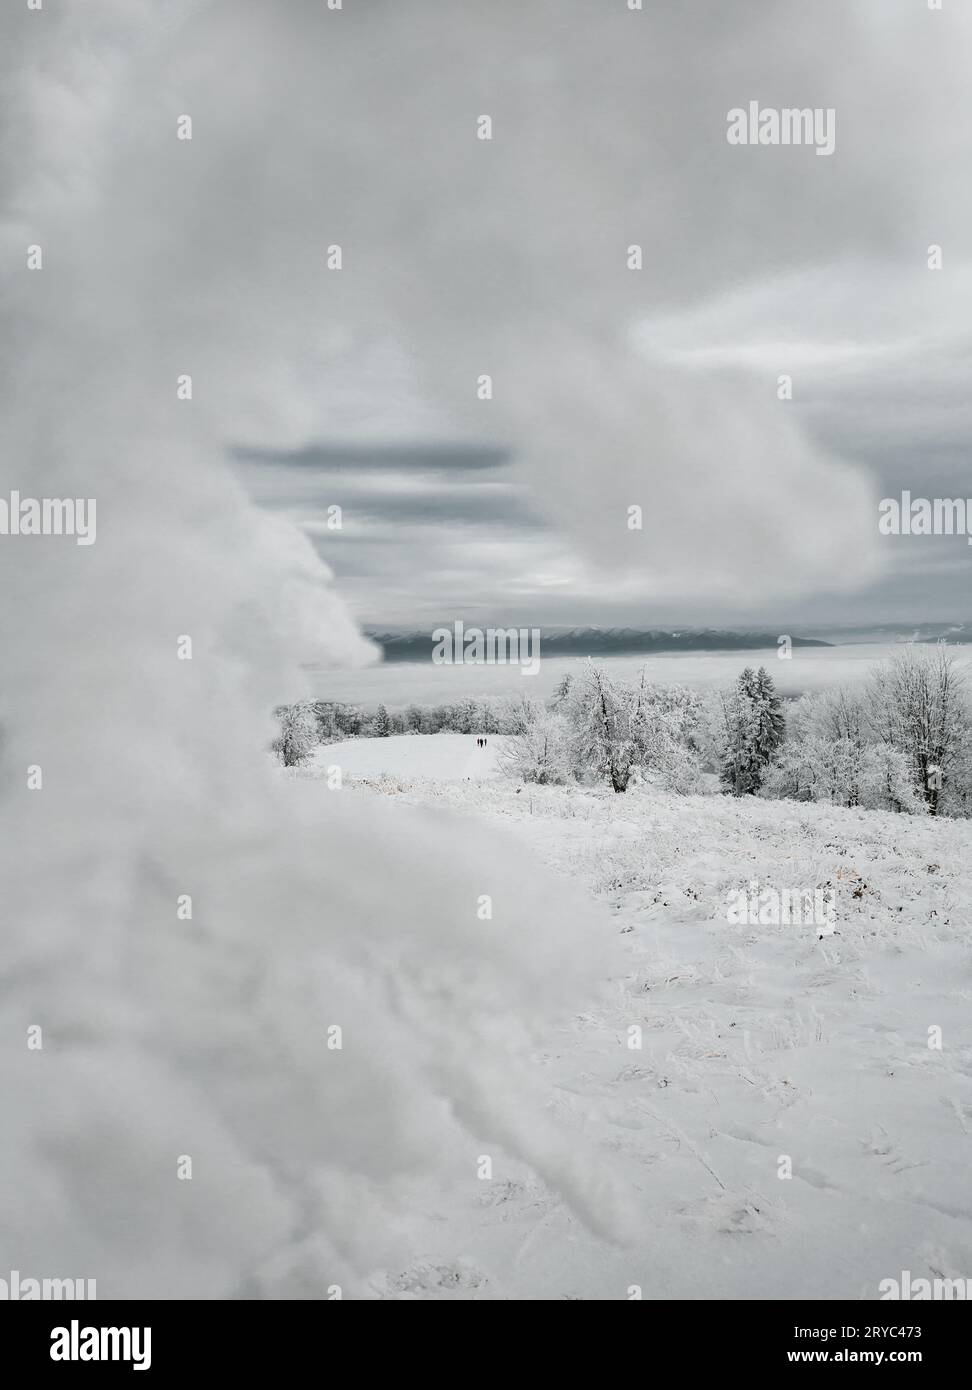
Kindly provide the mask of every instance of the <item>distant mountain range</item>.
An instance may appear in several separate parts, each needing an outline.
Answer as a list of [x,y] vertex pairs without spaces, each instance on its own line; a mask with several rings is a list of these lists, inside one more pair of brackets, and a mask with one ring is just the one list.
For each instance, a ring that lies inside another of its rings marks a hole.
[[957,644],[972,643],[972,622],[967,621],[935,622],[922,621],[909,623],[902,622],[853,625],[841,625],[817,624],[818,629],[824,632],[834,645],[884,643],[934,643],[942,639]]
[[[544,657],[622,656],[670,652],[764,649],[775,652],[778,647],[779,632],[681,628],[677,629],[580,628],[541,628],[540,646]],[[367,630],[367,635],[381,647],[386,662],[423,662],[429,660],[435,643],[430,629],[422,631],[399,632]],[[831,647],[832,642],[790,634],[793,647]],[[444,623],[440,626],[452,631],[453,623]],[[471,625],[466,625],[466,632],[473,630]]]

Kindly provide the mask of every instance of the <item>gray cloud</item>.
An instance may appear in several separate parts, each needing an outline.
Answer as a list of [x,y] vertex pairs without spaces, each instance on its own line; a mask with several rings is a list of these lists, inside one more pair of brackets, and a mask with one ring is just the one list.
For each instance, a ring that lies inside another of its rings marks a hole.
[[279,450],[240,447],[234,451],[236,458],[243,462],[290,468],[309,468],[325,471],[367,471],[427,473],[463,473],[469,471],[494,470],[510,461],[510,449],[497,445],[432,440],[427,442],[359,441],[315,443],[299,449]]
[[[88,313],[119,325],[106,356],[136,353],[140,390],[192,368],[194,426],[250,451],[285,451],[295,473],[343,461],[358,477],[377,472],[389,440],[436,440],[401,449],[402,470],[487,475],[507,447],[513,476],[565,541],[573,573],[600,576],[578,598],[641,606],[679,621],[755,611],[768,601],[760,573],[772,574],[773,597],[811,613],[867,603],[894,565],[873,531],[886,451],[913,437],[916,474],[931,478],[937,440],[949,439],[951,476],[967,440],[965,417],[898,388],[945,372],[956,387],[970,348],[966,86],[972,17],[956,4],[935,15],[912,0],[744,0],[630,10],[575,0],[471,6],[436,0],[348,5],[338,14],[311,0],[277,4],[171,4],[163,27],[145,5],[110,6],[111,23],[67,13],[56,43],[74,53],[59,103],[34,122],[29,97],[19,103],[6,150],[12,159],[29,131],[35,180],[66,190],[47,220],[48,235],[97,186],[112,234],[62,245],[40,292],[57,296],[57,273],[91,286]],[[755,97],[767,105],[834,106],[838,148],[828,160],[800,148],[734,148],[725,143],[726,111]],[[4,13],[0,23],[41,75],[49,30]],[[14,257],[34,235],[23,194],[7,217]],[[517,557],[499,589],[524,591],[535,556]],[[793,408],[776,401],[776,375],[795,370]],[[946,246],[945,270],[934,276],[923,264],[932,240]],[[38,362],[34,378],[55,395],[71,388]],[[173,116],[192,112],[192,144],[174,140]],[[628,271],[624,252],[633,241],[644,247],[644,270]],[[494,399],[478,401],[474,383],[484,371],[494,378]],[[327,272],[326,248],[341,243],[345,269]],[[97,76],[102,97],[85,107],[76,94]],[[479,114],[493,116],[493,141],[475,140]],[[644,531],[626,530],[629,505],[644,507]],[[438,565],[411,550],[431,585]]]
[[[641,602],[677,616],[757,609],[766,601],[753,564],[773,575],[773,596],[812,612],[867,601],[893,565],[872,524],[882,484],[879,434],[896,435],[894,388],[874,392],[882,372],[908,376],[930,345],[956,352],[968,299],[962,261],[969,200],[959,128],[970,20],[955,7],[938,16],[910,3],[768,3],[612,10],[579,2],[558,6],[555,30],[545,5],[375,7],[347,11],[341,32],[308,7],[260,32],[270,58],[246,125],[276,172],[248,195],[248,216],[285,189],[293,226],[318,233],[288,268],[344,333],[320,377],[335,383],[336,361],[390,334],[409,363],[408,403],[382,370],[356,376],[356,428],[367,435],[394,395],[399,424],[416,407],[439,414],[445,432],[509,440],[517,475],[586,563],[641,587]],[[838,150],[827,160],[800,149],[735,149],[725,143],[725,112],[752,97],[773,105],[835,106]],[[301,90],[316,88],[317,125],[278,137],[274,56]],[[342,242],[346,270],[329,278],[319,272],[323,245]],[[930,241],[949,246],[940,286],[924,266]],[[793,408],[776,401],[776,375],[792,368],[797,378]],[[327,169],[321,189],[294,188],[299,169]],[[645,270],[628,272],[624,256],[631,241],[645,247]],[[486,370],[494,377],[494,400],[477,401],[474,382]],[[322,43],[290,50],[305,22],[317,27]],[[474,140],[475,118],[492,115],[493,142]],[[626,531],[627,507],[644,507],[645,531]],[[813,355],[822,349],[834,367],[818,387]],[[225,91],[210,115],[225,130]],[[861,339],[861,352],[832,352]]]

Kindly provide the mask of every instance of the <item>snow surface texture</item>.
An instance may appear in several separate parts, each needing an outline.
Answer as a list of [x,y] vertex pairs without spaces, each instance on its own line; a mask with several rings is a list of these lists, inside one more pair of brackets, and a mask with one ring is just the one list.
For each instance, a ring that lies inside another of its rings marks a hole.
[[442,732],[431,736],[413,735],[393,735],[386,738],[357,738],[318,747],[307,770],[301,769],[301,776],[311,772],[325,776],[329,768],[339,767],[342,774],[358,779],[376,776],[390,776],[402,779],[425,778],[436,782],[477,781],[497,776],[499,753],[508,741],[503,735],[488,735],[486,747],[476,747],[476,736]]
[[[622,1298],[637,1284],[645,1297],[877,1298],[879,1282],[909,1269],[926,1277],[966,1277],[972,1266],[972,1210],[967,1179],[972,1126],[972,1048],[969,1035],[971,870],[969,824],[780,802],[531,788],[507,780],[404,783],[388,750],[388,775],[345,781],[344,796],[447,807],[466,817],[470,839],[478,843],[486,825],[506,825],[575,891],[591,890],[610,909],[625,956],[622,970],[540,1052],[544,1071],[555,1088],[554,1114],[580,1140],[595,1141],[622,1176],[637,1244],[611,1244],[577,1225],[566,1205],[522,1165],[502,1161],[489,1181],[447,1195],[448,1211],[434,1194],[413,1229],[416,1257],[408,1268],[388,1268],[370,1282],[383,1296]],[[726,895],[756,878],[762,888],[837,887],[837,932],[822,937],[814,926],[733,926],[726,919]],[[440,761],[437,736],[411,740],[429,748],[429,767]],[[370,768],[383,757],[376,741],[359,756]],[[632,1024],[643,1028],[642,1050],[627,1047]],[[928,1047],[932,1027],[942,1028],[942,1050]],[[792,1161],[792,1179],[777,1176],[783,1155]]]

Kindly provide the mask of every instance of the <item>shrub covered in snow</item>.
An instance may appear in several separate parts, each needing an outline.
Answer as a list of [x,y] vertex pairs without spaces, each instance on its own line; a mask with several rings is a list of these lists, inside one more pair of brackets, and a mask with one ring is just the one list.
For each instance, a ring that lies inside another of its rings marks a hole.
[[500,765],[508,773],[524,782],[542,785],[560,785],[570,780],[572,775],[572,751],[570,743],[570,726],[563,716],[538,704],[529,717],[524,720],[520,733],[506,742],[499,756]]

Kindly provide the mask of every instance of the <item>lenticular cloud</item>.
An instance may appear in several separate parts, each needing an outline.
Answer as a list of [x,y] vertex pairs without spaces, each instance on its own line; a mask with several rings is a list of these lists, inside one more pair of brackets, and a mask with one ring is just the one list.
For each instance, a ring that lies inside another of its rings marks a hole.
[[[598,928],[511,851],[481,838],[475,861],[450,822],[425,812],[359,807],[352,792],[281,781],[265,756],[273,702],[299,694],[301,662],[362,663],[373,655],[335,594],[328,571],[298,531],[251,508],[221,460],[239,405],[251,436],[284,439],[307,424],[291,395],[257,388],[263,368],[281,355],[294,362],[313,333],[306,314],[269,318],[234,277],[231,218],[211,238],[204,201],[186,200],[173,222],[160,189],[171,175],[179,92],[138,85],[149,40],[166,43],[179,8],[88,3],[83,14],[6,16],[21,73],[6,86],[15,114],[3,159],[12,190],[2,222],[8,337],[2,372],[2,492],[98,499],[98,540],[92,547],[54,536],[3,538],[0,851],[4,928],[0,946],[0,1252],[22,1274],[98,1279],[98,1296],[212,1297],[251,1292],[368,1293],[370,1276],[421,1254],[405,1234],[416,1173],[438,1190],[475,1188],[477,1156],[500,1152],[528,1162],[596,1228],[617,1230],[617,1205],[576,1137],[568,1147],[544,1114],[549,1097],[527,1059],[543,1029],[583,1003]],[[180,372],[194,374],[193,402],[175,399]],[[493,921],[477,920],[478,894],[493,895]],[[42,247],[42,269],[25,269],[26,246]],[[192,638],[192,660],[176,657],[182,637]],[[221,290],[196,297],[197,280]],[[192,919],[176,914],[188,894]]]

